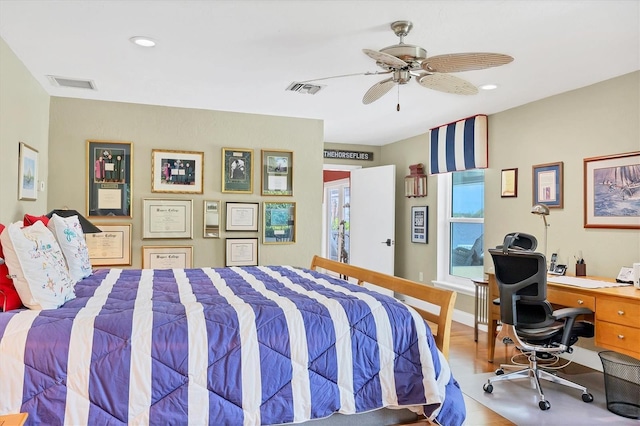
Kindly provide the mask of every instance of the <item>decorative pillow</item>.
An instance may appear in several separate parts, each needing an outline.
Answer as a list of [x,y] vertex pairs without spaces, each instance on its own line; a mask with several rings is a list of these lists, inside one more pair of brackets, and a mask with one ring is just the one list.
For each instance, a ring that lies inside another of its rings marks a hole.
[[86,277],[91,275],[92,271],[88,250],[82,229],[77,215],[67,217],[63,217],[53,214],[47,226],[55,236],[66,260],[70,276],[76,282]]
[[50,219],[45,215],[39,216],[35,216],[27,214],[25,214],[23,220],[23,225],[25,226],[29,226],[34,224],[38,221],[42,221],[46,227],[48,224]]
[[2,245],[6,263],[14,282],[15,287],[24,305],[31,309],[54,309],[59,307],[67,301],[75,298],[74,283],[68,272],[63,254],[53,234],[40,220],[33,225],[28,227],[21,228],[22,222],[17,222],[10,225],[0,234],[0,241]]
[[[9,272],[6,263],[2,263],[0,266],[0,309],[7,311],[17,309],[22,307],[22,303],[11,278],[9,278]],[[4,259],[4,254],[2,248],[2,244],[0,244],[0,258]],[[0,224],[0,234],[4,231],[5,227],[3,224]]]

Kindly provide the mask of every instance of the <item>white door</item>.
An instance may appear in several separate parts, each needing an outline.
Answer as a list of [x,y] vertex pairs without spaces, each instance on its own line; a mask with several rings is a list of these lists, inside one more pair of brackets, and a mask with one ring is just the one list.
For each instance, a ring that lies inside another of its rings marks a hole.
[[350,229],[350,264],[392,275],[394,274],[395,224],[395,165],[390,165],[360,169],[351,171]]

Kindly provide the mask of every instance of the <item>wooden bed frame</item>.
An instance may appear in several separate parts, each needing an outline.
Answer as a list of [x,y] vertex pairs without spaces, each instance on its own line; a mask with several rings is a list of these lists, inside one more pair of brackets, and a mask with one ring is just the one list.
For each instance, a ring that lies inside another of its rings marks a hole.
[[323,258],[315,255],[312,260],[310,269],[315,270],[319,268],[337,273],[344,279],[352,278],[357,280],[358,285],[369,283],[388,289],[392,291],[439,307],[439,313],[432,313],[418,307],[410,301],[404,301],[417,311],[426,321],[437,326],[436,330],[432,328],[437,346],[448,360],[450,340],[451,324],[455,300],[457,294],[453,291],[435,288],[402,278],[389,275],[369,270],[359,267]]

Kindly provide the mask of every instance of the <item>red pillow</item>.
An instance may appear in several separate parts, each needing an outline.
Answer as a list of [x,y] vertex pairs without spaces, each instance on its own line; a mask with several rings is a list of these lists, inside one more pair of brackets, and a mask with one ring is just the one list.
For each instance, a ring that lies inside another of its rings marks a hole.
[[41,216],[35,216],[27,214],[25,214],[23,220],[23,226],[29,226],[34,224],[38,221],[42,221],[45,226],[47,226],[50,219],[45,215]]
[[[2,263],[0,266],[0,309],[4,309],[6,311],[17,309],[22,307],[22,303],[13,283],[12,279],[8,278],[9,272],[6,263]],[[0,224],[0,234],[4,231],[5,227],[4,225]],[[0,245],[0,257],[4,259],[1,243]]]

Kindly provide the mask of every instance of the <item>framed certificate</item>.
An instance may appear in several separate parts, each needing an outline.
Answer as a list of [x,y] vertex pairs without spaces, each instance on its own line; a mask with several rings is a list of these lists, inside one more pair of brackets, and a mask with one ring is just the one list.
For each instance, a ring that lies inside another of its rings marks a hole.
[[192,239],[192,200],[147,199],[143,199],[143,239],[156,238],[177,238]]
[[226,231],[258,231],[258,217],[259,203],[250,203],[228,202],[226,204]]
[[142,246],[142,269],[183,269],[192,268],[193,246]]
[[100,224],[95,225],[103,232],[97,233],[90,233],[84,234],[91,262],[93,266],[119,266],[123,265],[127,266],[131,265],[131,224],[116,225]]
[[128,142],[96,141],[87,140],[87,213],[88,217],[98,217],[111,218],[132,217],[132,166],[133,162],[132,151],[132,143]]
[[293,152],[289,151],[273,150],[262,150],[262,189],[261,191],[263,196],[293,196]]
[[226,255],[225,266],[258,266],[258,238],[226,238]]

